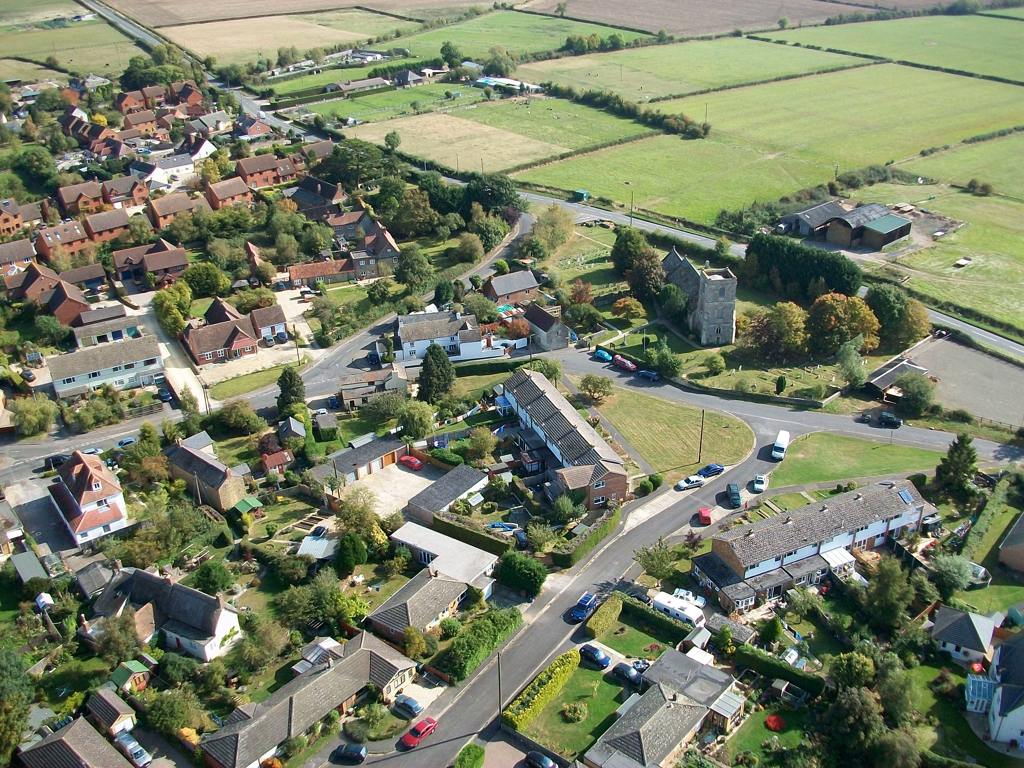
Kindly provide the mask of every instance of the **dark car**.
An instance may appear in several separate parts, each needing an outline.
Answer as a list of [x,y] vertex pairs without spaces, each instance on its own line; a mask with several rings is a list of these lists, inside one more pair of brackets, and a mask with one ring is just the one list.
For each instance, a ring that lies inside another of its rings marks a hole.
[[581,659],[595,666],[600,669],[606,669],[609,665],[611,661],[610,657],[603,651],[599,648],[590,644],[586,644],[580,647],[579,651]]
[[738,484],[734,483],[729,483],[726,488],[726,493],[730,504],[734,507],[739,507],[742,503],[741,492]]
[[394,708],[397,714],[407,719],[411,719],[422,713],[424,707],[412,697],[404,694],[401,694],[395,698]]
[[880,426],[895,429],[901,427],[904,421],[891,412],[881,412],[879,419]]
[[165,388],[160,388],[157,393],[157,397],[160,401],[164,403],[168,403],[173,400],[173,396],[169,390]]
[[288,342],[288,334],[283,331],[277,334],[275,338],[276,338],[277,343],[282,344]]
[[21,371],[21,375],[24,380],[28,382],[32,382],[37,378],[34,372],[28,369],[24,369]]
[[367,756],[367,751],[366,747],[358,744],[343,744],[335,749],[331,756],[331,761],[336,763],[347,764],[360,764],[364,762]]
[[327,528],[324,526],[316,526],[312,531],[310,535],[315,538],[319,538],[325,536],[327,532]]
[[524,550],[528,547],[528,541],[526,532],[522,529],[518,529],[513,532],[513,536],[515,539],[517,549]]
[[569,615],[570,620],[577,623],[585,621],[591,616],[596,609],[599,601],[597,595],[587,592],[585,592],[579,599],[576,605],[570,610]]
[[641,674],[628,663],[623,662],[616,664],[612,671],[612,675],[626,683],[639,686],[642,678]]
[[526,754],[525,763],[528,768],[557,768],[557,764],[549,757],[538,751],[531,751]]
[[55,470],[61,467],[65,463],[70,460],[71,456],[64,454],[59,454],[48,457],[45,461],[45,468],[49,470]]
[[698,470],[697,474],[705,478],[709,478],[723,473],[725,468],[722,464],[712,463]]
[[660,374],[655,371],[644,369],[637,371],[637,376],[648,380],[654,382],[658,382],[660,379]]

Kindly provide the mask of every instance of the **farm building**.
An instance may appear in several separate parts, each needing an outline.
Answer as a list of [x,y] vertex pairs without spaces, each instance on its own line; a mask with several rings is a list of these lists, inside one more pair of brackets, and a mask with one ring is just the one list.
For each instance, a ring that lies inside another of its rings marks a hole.
[[846,210],[836,201],[827,201],[782,217],[780,224],[786,234],[797,234],[804,237],[813,237],[817,239],[824,239],[830,221],[845,214]]
[[893,214],[888,214],[865,224],[861,244],[874,250],[880,250],[887,245],[909,235],[911,230],[911,221],[901,216]]
[[[875,203],[858,207],[832,219],[828,223],[826,238],[829,243],[845,247],[855,247],[859,245],[878,249],[909,234],[911,227],[911,221],[890,213],[886,206]],[[874,223],[875,229],[867,228]]]

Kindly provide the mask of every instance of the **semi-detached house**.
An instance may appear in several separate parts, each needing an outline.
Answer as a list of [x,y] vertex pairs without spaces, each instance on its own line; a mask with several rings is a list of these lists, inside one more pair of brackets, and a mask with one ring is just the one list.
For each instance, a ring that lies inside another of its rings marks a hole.
[[874,548],[919,528],[923,518],[937,511],[923,499],[911,483],[903,481],[874,484],[717,534],[713,537],[711,551],[692,560],[692,574],[702,586],[716,595],[723,608],[729,611],[745,611],[760,603],[778,600],[789,588],[819,583],[829,572],[843,574],[852,570],[854,560],[850,550]]
[[47,358],[55,392],[60,399],[85,393],[104,385],[110,385],[119,390],[154,385],[155,376],[163,371],[163,361],[157,340],[152,336],[142,336],[104,344],[99,344],[75,351]]

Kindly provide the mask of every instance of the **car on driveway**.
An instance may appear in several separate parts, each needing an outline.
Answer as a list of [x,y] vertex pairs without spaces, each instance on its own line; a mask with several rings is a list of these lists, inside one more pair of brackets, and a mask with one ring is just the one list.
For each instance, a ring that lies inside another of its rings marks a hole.
[[275,338],[278,344],[282,344],[288,342],[288,334],[283,331],[277,334]]
[[314,411],[314,415],[327,415],[328,413],[328,409],[326,408],[319,408]]
[[24,369],[20,372],[23,379],[28,382],[32,382],[37,378],[34,372],[28,369]]
[[518,527],[513,533],[513,537],[515,538],[517,550],[525,550],[528,546],[528,539],[526,531]]
[[423,719],[405,734],[401,738],[400,742],[403,747],[407,749],[412,749],[420,744],[422,740],[434,732],[437,726],[437,721],[429,717]]
[[173,400],[173,396],[169,390],[165,388],[160,388],[157,392],[157,397],[160,401],[164,403],[168,403]]
[[82,453],[88,455],[100,455],[103,451],[103,449],[96,447],[82,449]]
[[44,468],[48,470],[55,470],[60,468],[65,463],[71,459],[70,455],[62,454],[58,454],[47,457],[44,463]]
[[631,361],[619,355],[615,355],[612,359],[613,364],[617,367],[628,372],[637,372],[637,365]]
[[696,595],[692,591],[680,588],[673,591],[673,596],[693,604],[702,609],[706,606],[706,598],[700,595]]
[[332,763],[349,764],[360,764],[364,762],[367,756],[367,751],[365,746],[357,744],[342,744],[334,750],[330,757]]
[[594,352],[593,357],[595,359],[602,362],[611,362],[613,358],[611,354],[604,350],[599,349]]
[[152,763],[152,757],[129,732],[121,732],[114,739],[115,744],[125,755],[135,768],[144,768]]
[[711,463],[698,470],[697,474],[705,478],[710,478],[722,474],[725,469],[723,465],[715,463]]
[[637,376],[648,380],[652,382],[656,382],[660,381],[660,374],[655,371],[644,369],[641,370],[637,371]]
[[641,674],[633,667],[629,663],[622,662],[615,665],[612,671],[613,676],[624,682],[632,685],[639,686],[642,680]]
[[702,487],[706,481],[704,477],[700,475],[691,475],[677,482],[674,488],[678,491]]
[[726,489],[726,494],[730,503],[734,507],[740,507],[742,504],[742,498],[740,489],[738,484],[734,483],[728,483]]
[[759,474],[754,477],[752,485],[752,490],[757,493],[762,493],[767,489],[769,482],[769,476],[765,474]]
[[424,707],[412,697],[405,694],[400,694],[395,699],[394,708],[399,715],[407,719],[411,719],[422,713]]
[[421,471],[424,465],[422,461],[414,456],[406,455],[399,458],[399,463],[407,468],[416,471]]
[[538,751],[531,751],[526,754],[525,761],[526,768],[557,768],[555,761]]
[[579,650],[581,659],[599,669],[606,669],[609,665],[612,659],[606,653],[596,646],[589,644],[584,644]]
[[134,444],[138,441],[137,437],[132,436],[124,438],[118,441],[117,448],[124,449]]

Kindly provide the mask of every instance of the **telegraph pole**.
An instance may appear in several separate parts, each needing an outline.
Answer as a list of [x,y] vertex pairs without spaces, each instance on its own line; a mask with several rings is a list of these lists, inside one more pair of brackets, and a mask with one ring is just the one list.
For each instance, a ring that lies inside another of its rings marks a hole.
[[498,702],[498,718],[500,722],[502,710],[502,699],[501,676],[501,652],[499,651],[497,655],[497,680]]
[[697,462],[699,464],[701,460],[702,448],[704,429],[705,413],[705,409],[701,408],[701,421]]

